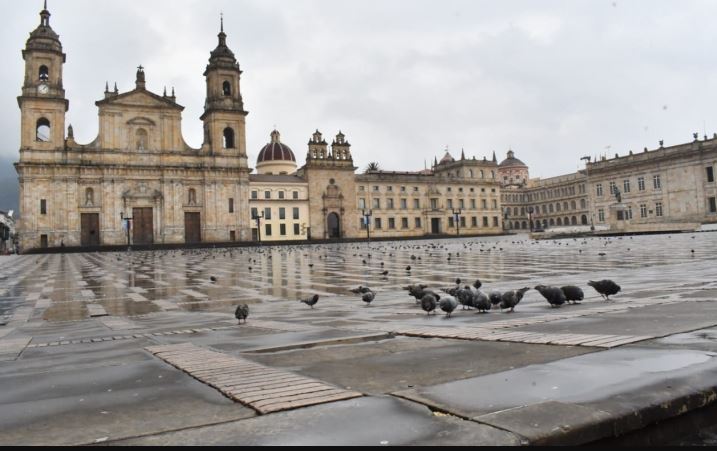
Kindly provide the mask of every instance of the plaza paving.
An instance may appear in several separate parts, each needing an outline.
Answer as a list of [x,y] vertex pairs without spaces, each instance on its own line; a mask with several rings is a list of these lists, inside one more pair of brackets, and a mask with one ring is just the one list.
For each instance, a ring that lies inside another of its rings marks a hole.
[[[124,444],[472,444],[583,443],[624,432],[712,403],[717,397],[717,302],[716,233],[684,234],[533,242],[525,236],[363,244],[13,256],[0,258],[0,444],[79,444],[101,442]],[[529,291],[514,313],[457,310],[449,320],[441,313],[427,316],[401,286],[422,282],[436,289],[452,287],[457,276],[469,284],[479,277],[486,290],[509,290],[541,284],[581,286],[587,295],[583,304],[552,309],[536,290]],[[605,278],[616,280],[623,291],[606,303],[586,282]],[[370,286],[378,295],[369,307],[348,290],[359,285]],[[232,313],[241,302],[251,307],[247,323],[238,325]],[[314,309],[296,301],[316,293],[321,297]]]

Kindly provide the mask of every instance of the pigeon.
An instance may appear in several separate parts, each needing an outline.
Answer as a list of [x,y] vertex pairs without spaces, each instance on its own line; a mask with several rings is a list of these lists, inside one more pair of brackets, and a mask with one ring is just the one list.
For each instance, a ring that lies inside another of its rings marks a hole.
[[463,289],[459,289],[455,291],[455,294],[451,294],[451,296],[455,296],[460,304],[463,306],[463,311],[467,307],[473,307],[473,294],[468,286]]
[[369,290],[369,291],[363,294],[362,299],[366,304],[368,307],[375,298],[375,294],[374,292]]
[[493,306],[496,306],[500,304],[502,299],[502,294],[498,291],[494,291],[489,292],[489,297],[490,301]]
[[359,287],[352,289],[348,290],[355,294],[364,294],[372,291],[371,289],[367,287],[359,286]]
[[406,267],[406,271],[411,271],[411,266],[410,265]]
[[513,290],[505,292],[501,297],[500,308],[503,309],[510,309],[509,312],[514,312],[515,306],[519,303],[523,296],[530,288],[526,287],[518,290]]
[[551,307],[558,307],[562,305],[567,301],[566,297],[561,289],[557,287],[551,286],[538,285],[534,288],[550,303]]
[[611,280],[602,280],[597,282],[591,281],[588,282],[588,285],[594,288],[605,300],[609,300],[609,295],[614,295],[621,291],[621,287]]
[[475,287],[476,289],[480,289],[482,286],[482,282],[478,279],[474,282],[473,287]]
[[235,317],[239,320],[239,324],[241,324],[242,320],[246,323],[246,320],[249,314],[249,308],[247,304],[243,304],[238,306],[235,312]]
[[218,279],[214,276],[211,276],[210,279],[212,282],[216,282],[217,280]]
[[491,309],[492,305],[489,296],[483,292],[479,290],[475,290],[473,293],[473,307],[477,309],[481,313],[485,313]]
[[319,295],[317,293],[310,298],[302,300],[300,300],[298,301],[309,305],[313,310],[313,306],[317,303],[319,299]]
[[458,305],[458,301],[452,296],[444,296],[439,302],[440,309],[447,313],[447,318],[450,318],[452,312],[456,309]]
[[386,270],[381,273],[385,278],[389,273],[389,272],[390,271]]
[[566,302],[577,303],[584,299],[584,295],[583,290],[576,286],[565,286],[561,288],[566,298]]
[[427,316],[431,312],[435,310],[437,305],[437,299],[432,293],[428,293],[421,298],[421,306],[423,310],[427,312]]

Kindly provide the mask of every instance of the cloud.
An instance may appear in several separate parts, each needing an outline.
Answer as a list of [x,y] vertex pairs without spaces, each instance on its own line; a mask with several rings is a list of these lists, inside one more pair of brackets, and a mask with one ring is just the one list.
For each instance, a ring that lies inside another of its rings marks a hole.
[[[216,46],[219,12],[223,10],[228,41],[244,71],[241,88],[248,111],[247,140],[250,162],[267,141],[274,124],[302,163],[310,134],[317,128],[330,138],[341,129],[350,141],[357,167],[378,160],[385,169],[422,169],[424,161],[440,155],[447,144],[456,154],[464,147],[468,156],[491,156],[494,149],[501,159],[510,146],[531,168],[531,175],[550,176],[575,171],[583,155],[600,153],[611,144],[611,154],[656,147],[661,138],[668,144],[689,141],[693,131],[717,131],[717,119],[711,111],[717,97],[717,72],[711,55],[717,32],[714,27],[696,26],[717,13],[717,3],[704,0],[653,1],[621,0],[615,8],[612,1],[558,0],[533,1],[403,0],[382,1],[316,0],[249,0],[237,1],[161,0],[121,3],[91,0],[50,1],[51,23],[61,37],[68,59],[63,76],[71,108],[67,116],[80,142],[91,142],[97,133],[97,112],[93,102],[101,98],[105,82],[118,82],[121,91],[132,90],[136,65],[146,66],[148,89],[161,93],[164,86],[175,87],[179,103],[186,107],[182,122],[187,143],[197,148],[202,140],[201,116],[205,93],[203,73],[210,51]],[[5,56],[5,70],[1,73],[0,156],[17,158],[20,113],[16,105],[24,70],[20,52],[28,33],[37,26],[40,2],[0,2],[7,14],[0,35],[0,54]]]

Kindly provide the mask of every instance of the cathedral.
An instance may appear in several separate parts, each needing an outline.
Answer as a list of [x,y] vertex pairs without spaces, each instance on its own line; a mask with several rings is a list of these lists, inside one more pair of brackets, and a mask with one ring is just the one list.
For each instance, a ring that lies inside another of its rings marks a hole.
[[246,145],[246,112],[241,93],[241,68],[228,44],[222,21],[216,49],[212,50],[205,70],[206,96],[202,120],[204,137],[201,148],[191,148],[183,139],[181,125],[183,106],[177,103],[174,92],[158,94],[147,90],[144,67],[137,67],[135,89],[124,93],[106,86],[103,98],[96,102],[99,115],[99,135],[89,144],[75,142],[72,126],[64,123],[69,104],[63,85],[63,65],[67,59],[58,35],[49,24],[51,15],[45,4],[38,27],[31,33],[22,54],[25,64],[24,84],[18,102],[21,112],[21,146],[16,166],[20,188],[19,247],[24,251],[39,248],[211,243],[358,238],[368,232],[377,237],[413,237],[431,234],[495,234],[501,232],[500,195],[496,160],[454,159],[448,154],[429,171],[356,173],[349,141],[340,131],[329,145],[318,130],[309,139],[305,165],[299,168],[294,154],[275,129],[256,161],[256,174],[249,166]]

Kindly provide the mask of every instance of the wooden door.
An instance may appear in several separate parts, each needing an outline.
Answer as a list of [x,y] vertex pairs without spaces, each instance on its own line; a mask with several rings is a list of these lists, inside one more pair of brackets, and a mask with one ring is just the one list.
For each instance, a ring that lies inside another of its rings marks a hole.
[[100,238],[99,215],[98,213],[93,213],[85,214],[84,212],[81,216],[81,246],[85,247],[88,246],[100,246]]
[[440,225],[441,221],[440,218],[431,218],[431,233],[434,234],[439,234],[441,233],[440,229]]
[[133,231],[133,244],[153,244],[153,210],[150,206],[149,208],[133,208],[133,219],[132,223]]
[[185,243],[201,243],[201,221],[199,212],[185,212]]

